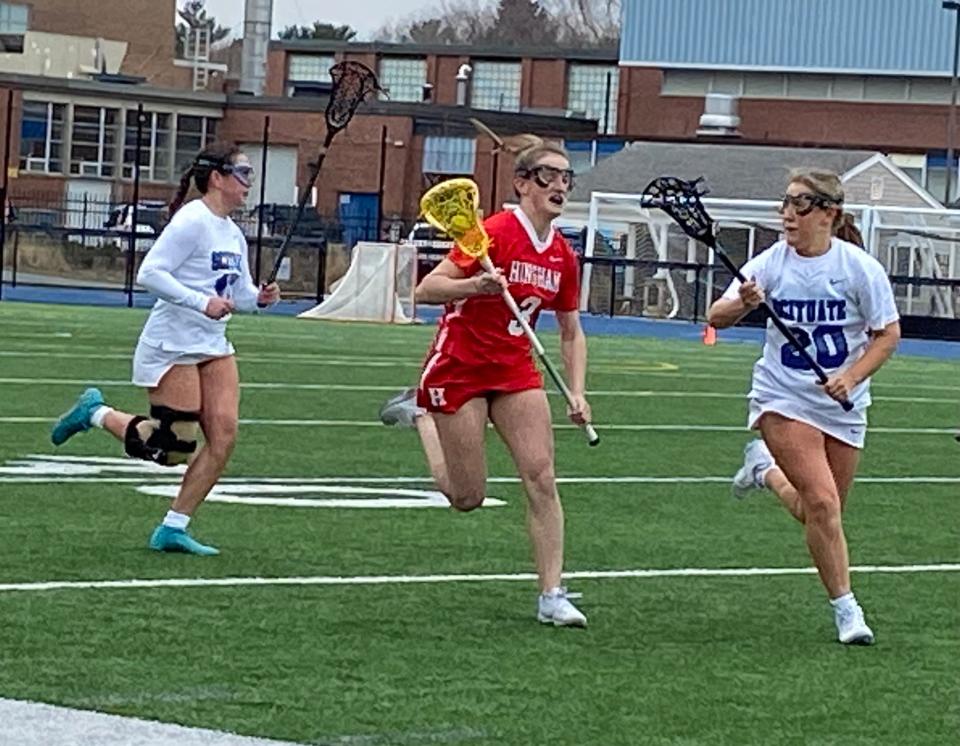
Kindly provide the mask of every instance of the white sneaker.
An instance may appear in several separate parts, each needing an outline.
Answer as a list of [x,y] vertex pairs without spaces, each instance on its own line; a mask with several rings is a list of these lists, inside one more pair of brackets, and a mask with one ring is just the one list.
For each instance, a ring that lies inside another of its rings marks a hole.
[[738,499],[744,499],[752,490],[764,488],[763,476],[767,470],[776,465],[772,456],[763,439],[754,439],[744,447],[744,464],[735,474],[732,484],[732,494]]
[[587,627],[587,620],[585,615],[581,612],[570,602],[568,594],[565,588],[559,587],[540,595],[538,599],[538,608],[537,619],[542,623],[558,626],[566,626]]
[[415,419],[427,411],[416,405],[416,388],[409,388],[390,398],[383,404],[379,412],[379,417],[382,423],[389,426],[406,427],[415,427]]
[[855,600],[851,603],[834,607],[834,612],[839,642],[844,644],[867,645],[873,645],[875,638],[873,632],[865,621],[863,610]]

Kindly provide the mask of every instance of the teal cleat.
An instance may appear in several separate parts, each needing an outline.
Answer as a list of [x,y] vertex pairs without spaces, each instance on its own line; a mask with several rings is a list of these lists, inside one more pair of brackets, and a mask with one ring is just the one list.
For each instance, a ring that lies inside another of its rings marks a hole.
[[219,550],[215,547],[204,545],[194,539],[183,529],[174,528],[161,524],[155,530],[149,539],[149,547],[155,551],[166,552],[178,552],[206,556],[212,556],[219,555]]
[[104,399],[100,390],[96,388],[87,388],[79,397],[74,406],[58,418],[51,432],[51,441],[56,446],[62,445],[75,434],[89,430],[91,426],[91,416],[99,407],[104,405]]

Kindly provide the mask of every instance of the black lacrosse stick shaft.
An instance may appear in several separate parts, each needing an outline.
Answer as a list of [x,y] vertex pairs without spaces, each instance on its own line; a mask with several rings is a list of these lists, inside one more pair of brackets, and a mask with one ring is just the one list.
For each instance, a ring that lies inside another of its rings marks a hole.
[[338,130],[328,130],[316,162],[313,165],[311,176],[301,193],[294,218],[279,248],[272,268],[266,280],[266,284],[271,284],[275,282],[280,269],[288,247],[305,211],[306,205],[311,195],[327,151],[335,134]]
[[[642,199],[644,207],[657,207],[665,212],[691,237],[703,243],[712,249],[726,268],[743,283],[749,282],[716,239],[713,228],[713,220],[706,211],[700,199],[707,191],[700,186],[701,179],[687,181],[673,177],[660,177],[649,184],[644,191]],[[765,300],[758,306],[811,368],[821,384],[828,382],[827,374],[811,354],[800,344],[795,335],[776,313],[770,304]],[[854,405],[846,399],[839,402],[845,411],[851,411]]]
[[272,269],[268,276],[265,285],[275,282],[288,247],[301,220],[329,148],[334,137],[347,126],[359,104],[370,94],[382,90],[374,73],[362,63],[347,61],[333,66],[330,71],[334,83],[325,112],[326,134],[317,159],[312,166],[311,176],[300,195],[295,216],[277,252]]

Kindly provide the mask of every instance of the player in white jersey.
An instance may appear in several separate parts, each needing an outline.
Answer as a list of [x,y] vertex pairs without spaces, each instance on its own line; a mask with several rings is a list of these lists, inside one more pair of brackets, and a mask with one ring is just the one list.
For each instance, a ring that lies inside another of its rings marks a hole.
[[[253,169],[247,157],[234,146],[218,144],[201,152],[181,179],[180,188],[170,206],[171,219],[141,264],[137,282],[158,297],[139,338],[133,361],[133,383],[148,389],[150,417],[132,415],[107,406],[99,389],[86,389],[74,406],[57,421],[50,436],[55,446],[92,426],[103,428],[123,442],[127,455],[167,466],[189,463],[176,499],[148,543],[153,550],[215,555],[219,550],[195,541],[186,530],[192,515],[220,477],[233,450],[238,426],[239,382],[233,346],[225,337],[225,326],[233,311],[252,311],[277,303],[280,291],[275,283],[258,290],[251,278],[244,235],[228,215],[243,206],[253,180]],[[192,180],[203,197],[183,205]],[[198,430],[203,432],[204,444],[197,448]]]
[[[848,551],[842,525],[842,511],[853,482],[865,436],[867,408],[870,404],[869,379],[895,351],[900,335],[899,318],[889,280],[881,264],[860,247],[834,234],[848,228],[842,208],[844,198],[838,175],[828,171],[802,170],[793,172],[781,208],[785,239],[747,262],[741,271],[750,281],[741,284],[736,278],[709,310],[709,322],[720,329],[735,324],[765,298],[828,375],[828,381],[821,386],[809,366],[771,322],[767,324],[763,354],[754,367],[749,400],[749,427],[760,430],[762,438],[747,445],[745,463],[734,479],[734,493],[741,497],[752,487],[767,487],[773,490],[794,517],[804,525],[808,548],[832,604],[840,643],[871,644],[875,639],[851,590]],[[838,404],[845,399],[854,405],[848,413]]]

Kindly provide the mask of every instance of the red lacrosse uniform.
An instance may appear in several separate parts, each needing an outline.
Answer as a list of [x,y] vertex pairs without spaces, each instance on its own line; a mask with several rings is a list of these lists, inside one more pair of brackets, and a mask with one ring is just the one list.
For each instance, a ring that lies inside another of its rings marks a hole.
[[[496,392],[514,392],[543,387],[542,378],[533,360],[529,341],[500,294],[475,296],[447,303],[423,370],[417,394],[418,405],[432,412],[453,413],[469,400]],[[559,232],[552,227],[545,241],[539,240],[529,219],[518,207],[493,215],[483,222],[490,237],[489,257],[493,265],[501,269],[509,284],[509,289],[530,326],[534,328],[541,310],[575,311],[579,304],[579,265],[573,250]],[[447,256],[469,276],[484,271],[478,262],[455,247]]]

